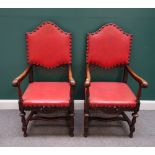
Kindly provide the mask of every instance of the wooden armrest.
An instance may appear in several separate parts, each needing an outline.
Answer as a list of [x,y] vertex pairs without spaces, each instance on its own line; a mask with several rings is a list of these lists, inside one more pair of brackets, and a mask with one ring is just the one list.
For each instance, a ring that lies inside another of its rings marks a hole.
[[127,71],[128,71],[133,78],[144,88],[148,87],[148,82],[146,81],[135,73],[129,66],[126,66]]
[[25,78],[30,71],[31,70],[31,66],[28,66],[21,74],[12,81],[12,85],[15,87],[17,87],[20,82]]
[[90,73],[89,64],[87,64],[86,67],[86,76],[85,87],[89,87],[90,86],[91,78]]
[[76,83],[72,75],[72,72],[71,65],[69,65],[69,76],[68,74],[69,78],[69,81],[71,85],[71,86],[75,86],[76,84]]

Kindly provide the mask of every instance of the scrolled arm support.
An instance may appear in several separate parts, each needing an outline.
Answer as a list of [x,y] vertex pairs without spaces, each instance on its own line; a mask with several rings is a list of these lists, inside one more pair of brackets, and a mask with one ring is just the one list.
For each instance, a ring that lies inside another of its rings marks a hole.
[[85,87],[87,87],[87,89],[90,85],[91,79],[89,66],[87,63],[86,68],[86,74]]
[[68,75],[70,86],[70,104],[71,104],[70,108],[70,112],[74,117],[74,97],[73,99],[74,91],[76,83],[72,75],[72,71],[71,66],[70,64],[68,67]]
[[76,83],[72,75],[72,72],[71,65],[69,65],[69,76],[68,74],[70,84],[71,86],[75,86],[76,84]]
[[86,78],[85,85],[85,87],[89,87],[90,85],[90,79]]
[[32,67],[30,66],[28,66],[21,74],[12,81],[12,85],[15,87],[17,87],[23,79],[27,76],[30,71]]
[[146,81],[135,73],[129,66],[126,66],[126,68],[129,74],[139,83],[141,87],[146,88],[148,87],[148,82]]
[[85,84],[85,97],[84,110],[85,115],[88,115],[89,111],[89,94],[90,96],[89,92],[89,88],[91,80],[90,69],[89,68],[89,64],[87,64],[86,67],[86,78],[84,86]]

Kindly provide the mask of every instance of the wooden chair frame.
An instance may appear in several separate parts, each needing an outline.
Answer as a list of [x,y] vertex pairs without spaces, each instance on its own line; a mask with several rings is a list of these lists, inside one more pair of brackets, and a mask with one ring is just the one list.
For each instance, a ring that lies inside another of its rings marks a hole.
[[[69,134],[72,138],[74,135],[74,104],[73,95],[74,89],[76,84],[74,78],[73,80],[71,65],[70,63],[68,66],[68,77],[70,85],[70,106],[68,107],[56,107],[44,106],[40,106],[34,107],[36,106],[27,107],[23,106],[22,91],[21,86],[20,88],[21,83],[27,75],[29,78],[29,83],[33,82],[33,69],[35,66],[36,65],[31,65],[26,68],[18,77],[13,80],[12,84],[15,88],[16,86],[18,90],[19,103],[18,101],[20,113],[22,125],[23,136],[26,137],[27,137],[27,129],[29,122],[29,121],[36,120],[47,120],[60,119],[64,119],[68,121],[69,133]],[[36,115],[39,113],[44,113],[46,114],[50,112],[54,112],[57,111],[55,112],[63,111],[67,112],[65,116],[42,117]],[[30,113],[26,118],[26,111],[30,111]]]
[[[117,120],[125,121],[128,123],[130,130],[129,137],[133,138],[133,134],[135,130],[136,117],[137,119],[138,115],[138,114],[140,106],[140,99],[142,91],[142,88],[146,88],[148,85],[148,83],[134,72],[128,65],[123,65],[124,71],[122,82],[127,83],[128,79],[128,74],[130,74],[133,79],[137,82],[139,86],[138,89],[136,96],[136,103],[137,101],[136,107],[132,108],[128,107],[130,108],[116,107],[118,106],[112,107],[103,107],[91,108],[89,105],[89,88],[91,84],[90,63],[89,65],[87,62],[86,69],[86,76],[85,87],[86,91],[84,107],[84,137],[87,137],[88,135],[88,131],[89,123],[91,120],[106,121],[119,121]],[[90,110],[91,111],[98,111],[96,110],[100,110],[106,113],[115,114],[121,115],[117,117],[115,117],[107,118],[91,116]],[[132,119],[129,119],[125,112],[128,111],[132,112]]]

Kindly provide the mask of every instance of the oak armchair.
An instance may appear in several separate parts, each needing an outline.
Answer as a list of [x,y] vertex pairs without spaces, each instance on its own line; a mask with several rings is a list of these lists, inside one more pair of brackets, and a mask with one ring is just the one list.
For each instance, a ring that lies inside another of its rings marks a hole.
[[[71,34],[63,31],[58,26],[53,23],[49,22],[44,22],[39,26],[32,32],[26,33],[27,50],[27,54],[28,66],[18,77],[13,80],[12,85],[18,89],[19,105],[20,114],[22,123],[22,129],[24,137],[28,136],[27,135],[27,129],[29,121],[36,120],[44,120],[63,119],[67,120],[69,128],[69,132],[70,136],[74,136],[74,108],[73,93],[75,85],[75,80],[73,79],[71,65]],[[61,66],[62,65],[68,66],[68,82],[36,82],[33,77],[34,71],[34,67],[41,67],[49,69]],[[29,79],[29,83],[24,93],[23,94],[21,89],[20,84],[27,75]],[[50,117],[41,116],[37,114],[45,114],[57,112],[62,112],[60,111],[65,111],[65,115],[59,116],[58,115]],[[30,111],[30,113],[26,118],[26,111]]]
[[[124,32],[121,28],[115,24],[111,23],[103,26],[97,31],[93,33],[88,33],[87,38],[87,60],[86,71],[85,92],[84,115],[84,136],[87,137],[88,135],[89,122],[92,120],[109,121],[119,121],[117,120],[125,121],[128,123],[130,130],[129,137],[133,137],[133,133],[135,129],[136,118],[138,117],[138,113],[140,106],[140,99],[142,91],[142,88],[146,88],[148,85],[148,83],[134,72],[129,65],[129,59],[131,48],[132,39],[132,35]],[[122,79],[118,82],[95,82],[91,81],[91,77],[90,68],[91,65],[95,65],[105,69],[111,69],[117,67],[122,67],[124,71],[122,75]],[[129,74],[134,79],[135,79],[139,86],[137,93],[135,95],[127,83]],[[109,117],[95,116],[93,112],[101,112],[99,111],[109,114],[114,114],[117,116]],[[126,115],[126,111],[132,112],[132,120]]]

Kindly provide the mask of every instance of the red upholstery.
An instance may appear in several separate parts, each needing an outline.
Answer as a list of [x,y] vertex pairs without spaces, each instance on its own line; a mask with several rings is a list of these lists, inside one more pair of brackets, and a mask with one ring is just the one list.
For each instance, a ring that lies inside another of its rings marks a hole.
[[136,97],[131,90],[127,84],[120,82],[91,82],[90,89],[89,87],[90,93],[90,98],[89,96],[90,102],[90,106],[93,107],[111,107],[115,106],[122,107],[135,107],[136,105]]
[[87,37],[87,63],[95,64],[100,66],[104,68],[111,68],[118,65],[124,64],[128,64],[129,62],[130,49],[132,36],[131,35],[124,32],[116,25],[114,24],[108,24],[104,26],[96,32],[94,33],[89,33]]
[[38,27],[32,32],[30,32],[26,33],[27,44],[28,56],[28,60],[29,64],[33,64],[42,66],[48,68],[50,68],[58,66],[63,64],[67,64],[71,63],[71,34],[69,33],[67,33],[62,30],[57,26],[52,23],[48,22],[44,22],[43,24]]
[[61,106],[65,107],[69,106],[70,92],[70,86],[68,82],[32,82],[34,83],[30,83],[22,97],[23,99],[23,105],[26,106],[44,106],[61,107]]

